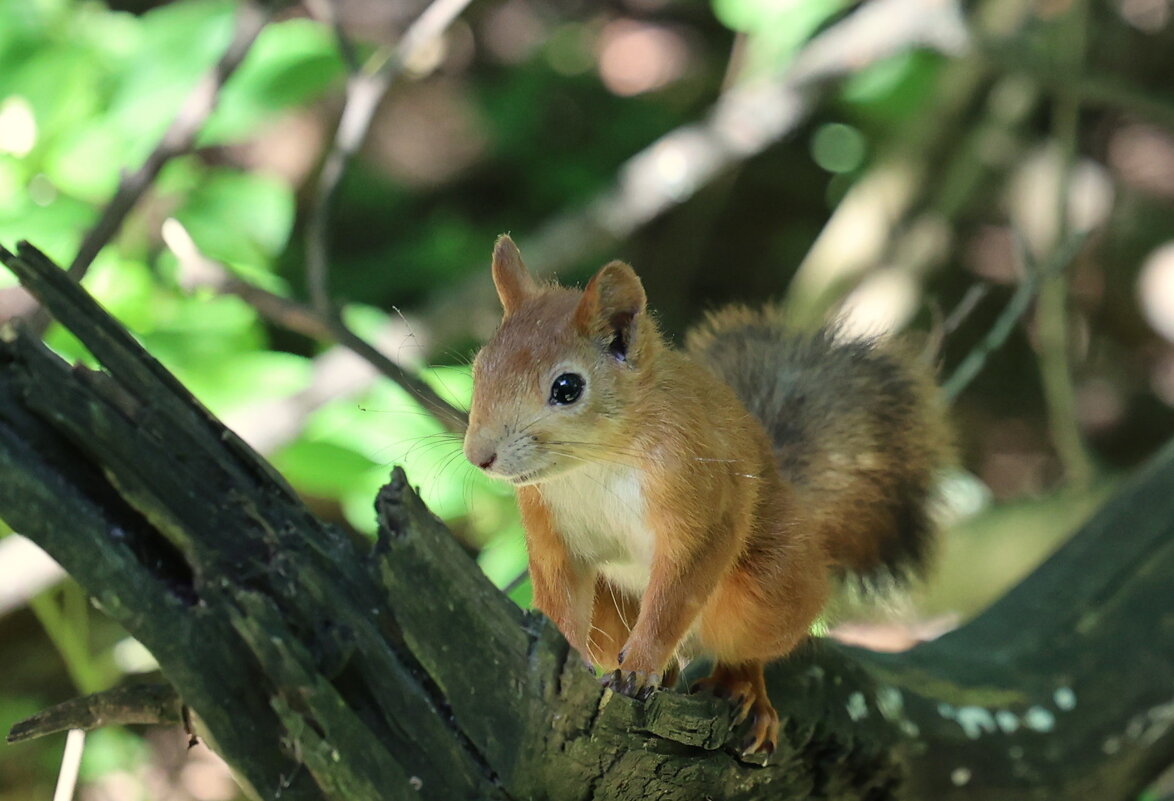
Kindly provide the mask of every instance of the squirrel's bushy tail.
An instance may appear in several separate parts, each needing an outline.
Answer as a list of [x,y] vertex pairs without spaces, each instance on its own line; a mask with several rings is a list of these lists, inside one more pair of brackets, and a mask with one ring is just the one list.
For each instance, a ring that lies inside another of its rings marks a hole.
[[929,507],[936,475],[949,458],[951,447],[943,410],[930,371],[893,343],[841,337],[834,325],[810,333],[789,329],[777,308],[754,309],[734,305],[712,313],[687,335],[686,350],[725,381],[770,433],[780,474],[792,485],[804,519],[817,528],[834,564],[873,586],[924,574],[933,551],[934,532]]

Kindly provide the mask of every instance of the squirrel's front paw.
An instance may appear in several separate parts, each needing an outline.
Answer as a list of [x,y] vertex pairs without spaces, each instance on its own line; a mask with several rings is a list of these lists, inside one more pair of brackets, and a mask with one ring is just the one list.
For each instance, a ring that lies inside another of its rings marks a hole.
[[648,658],[639,651],[634,652],[627,647],[619,653],[620,668],[606,674],[601,681],[604,686],[624,695],[643,700],[661,686],[663,675],[656,668],[656,662]]
[[650,696],[652,692],[660,687],[662,678],[660,673],[635,670],[625,670],[621,668],[605,674],[601,681],[603,686],[626,696],[643,700]]

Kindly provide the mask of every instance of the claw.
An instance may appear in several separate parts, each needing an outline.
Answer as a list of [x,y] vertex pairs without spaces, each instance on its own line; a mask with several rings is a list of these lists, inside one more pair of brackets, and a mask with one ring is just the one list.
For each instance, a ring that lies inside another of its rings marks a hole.
[[775,750],[779,727],[778,716],[761,685],[761,677],[744,670],[727,668],[715,670],[713,675],[695,682],[691,687],[692,692],[707,692],[730,703],[732,724],[738,726],[750,720],[747,734],[741,745],[741,751],[744,756],[755,754],[771,754]]
[[661,679],[659,674],[640,671],[627,671],[620,669],[616,669],[605,676],[601,681],[602,685],[620,694],[642,700],[647,699],[654,691],[660,687]]
[[755,701],[753,705],[754,712],[750,729],[743,743],[742,754],[746,756],[759,753],[768,755],[773,754],[778,739],[779,721],[777,713],[769,702]]
[[689,686],[689,692],[695,694],[708,693],[718,698],[726,698],[727,694],[725,686],[713,681],[712,677],[708,677],[697,680]]
[[734,724],[738,725],[745,721],[750,714],[755,704],[755,697],[745,691],[740,690],[731,698],[731,702],[735,709]]

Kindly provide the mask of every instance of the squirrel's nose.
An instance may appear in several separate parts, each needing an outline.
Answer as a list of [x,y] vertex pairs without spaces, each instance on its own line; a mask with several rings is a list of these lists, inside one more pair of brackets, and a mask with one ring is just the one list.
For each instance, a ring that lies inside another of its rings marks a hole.
[[492,443],[487,443],[471,442],[467,441],[465,447],[465,454],[470,463],[477,466],[483,470],[487,470],[496,462],[497,456],[496,449]]

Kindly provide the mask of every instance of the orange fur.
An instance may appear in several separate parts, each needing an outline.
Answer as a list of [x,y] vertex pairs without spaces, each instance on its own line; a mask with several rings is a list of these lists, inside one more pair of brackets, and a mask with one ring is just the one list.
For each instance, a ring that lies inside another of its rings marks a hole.
[[[768,431],[717,368],[667,345],[646,308],[643,288],[631,267],[615,261],[600,270],[583,291],[538,283],[528,275],[511,240],[502,236],[494,251],[493,274],[505,312],[500,328],[474,361],[474,395],[464,449],[469,460],[494,476],[515,483],[527,539],[535,604],[559,626],[573,647],[605,669],[622,668],[630,689],[655,686],[674,657],[701,653],[715,658],[716,669],[708,684],[737,699],[741,714],[754,716],[748,751],[773,749],[778,719],[764,691],[762,664],[788,653],[801,641],[828,597],[830,567],[875,564],[879,546],[869,539],[869,501],[886,488],[847,470],[831,470],[838,457],[854,459],[847,439],[814,454],[824,460],[814,474],[789,473]],[[568,375],[586,382],[573,402],[557,401],[555,388]],[[720,324],[698,334],[699,348],[724,346]],[[876,456],[869,447],[857,455],[860,465]],[[731,311],[736,323],[753,319]]]

